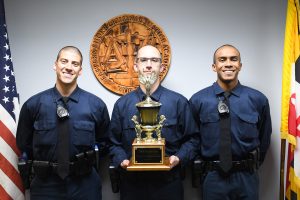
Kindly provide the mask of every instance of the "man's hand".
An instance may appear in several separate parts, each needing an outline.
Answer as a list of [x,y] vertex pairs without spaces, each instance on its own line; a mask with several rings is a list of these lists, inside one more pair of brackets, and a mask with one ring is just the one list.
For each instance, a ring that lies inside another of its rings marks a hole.
[[178,157],[174,155],[172,155],[169,159],[171,169],[172,168],[178,165],[180,161]]
[[128,166],[130,162],[130,161],[126,159],[125,161],[124,159],[120,165],[123,169],[126,169]]

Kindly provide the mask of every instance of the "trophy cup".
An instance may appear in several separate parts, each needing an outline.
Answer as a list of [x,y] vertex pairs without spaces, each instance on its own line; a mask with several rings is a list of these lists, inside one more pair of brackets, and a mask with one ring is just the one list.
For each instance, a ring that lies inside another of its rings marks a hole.
[[145,85],[146,91],[146,99],[143,101],[136,104],[136,106],[139,112],[139,117],[135,115],[131,118],[135,125],[136,137],[133,142],[132,147],[132,157],[129,165],[127,168],[128,171],[167,171],[171,169],[169,165],[169,158],[165,156],[165,139],[161,137],[161,132],[163,124],[166,119],[164,115],[157,116],[161,107],[161,103],[154,101],[150,98],[150,91],[151,87],[158,77],[155,73],[150,74],[152,75],[146,77],[141,75],[139,77],[139,82]]

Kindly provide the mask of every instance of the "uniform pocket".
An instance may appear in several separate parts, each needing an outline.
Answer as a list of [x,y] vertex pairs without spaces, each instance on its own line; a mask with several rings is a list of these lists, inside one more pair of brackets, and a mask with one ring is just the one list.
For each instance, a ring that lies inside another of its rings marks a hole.
[[134,122],[130,119],[127,119],[122,122],[122,129],[123,127],[122,136],[122,140],[123,148],[127,151],[125,152],[130,152],[131,150],[131,145],[134,139],[137,135],[136,136],[135,126]]
[[258,118],[258,114],[256,113],[250,114],[240,113],[239,115],[238,113],[239,122],[238,131],[242,140],[246,142],[251,142],[253,139],[258,138],[258,132],[257,128]]
[[200,127],[201,141],[206,141],[202,143],[203,146],[207,146],[209,149],[213,145],[218,141],[219,133],[219,124],[220,118],[218,113],[210,113],[206,114],[202,114],[200,117],[201,124]]
[[95,132],[94,134],[95,127],[94,123],[87,121],[75,121],[73,126],[74,126],[75,133],[74,136],[74,140],[73,142],[75,145],[86,146],[94,145],[95,141]]
[[215,113],[211,113],[209,114],[208,114],[200,116],[200,121],[201,119],[202,124],[214,123],[219,121],[220,119],[219,114]]
[[[122,126],[124,130],[128,130],[136,128],[135,127],[135,126],[134,122],[130,119],[126,120],[125,119],[122,123]],[[139,120],[138,121],[139,123]]]
[[167,118],[165,121],[164,125],[162,126],[169,127],[173,127],[177,125],[177,119],[173,118],[169,119]]
[[167,118],[165,121],[165,122],[162,129],[162,137],[166,139],[166,141],[170,146],[174,146],[174,148],[175,148],[179,147],[179,143],[181,138],[181,134],[183,134],[177,130],[177,119],[175,118]]
[[46,121],[35,121],[34,124],[34,128],[33,141],[34,145],[52,145],[56,143],[57,139],[55,132],[56,122],[54,121],[44,120]]

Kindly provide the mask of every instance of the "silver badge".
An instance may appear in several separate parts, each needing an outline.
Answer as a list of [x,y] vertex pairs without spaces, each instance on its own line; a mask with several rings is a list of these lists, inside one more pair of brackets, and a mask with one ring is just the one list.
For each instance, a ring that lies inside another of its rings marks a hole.
[[69,115],[68,110],[61,105],[57,105],[57,114],[60,119],[63,119],[69,117]]
[[226,106],[226,102],[225,104],[222,100],[220,102],[219,100],[218,106],[218,110],[219,114],[228,114],[229,113],[229,109],[227,105]]

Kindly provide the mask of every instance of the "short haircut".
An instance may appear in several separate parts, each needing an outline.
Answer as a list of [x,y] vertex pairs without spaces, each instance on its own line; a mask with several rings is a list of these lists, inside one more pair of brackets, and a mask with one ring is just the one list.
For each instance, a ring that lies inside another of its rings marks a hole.
[[80,56],[81,60],[80,58],[80,65],[82,65],[83,57],[81,52],[77,47],[73,46],[66,46],[62,48],[61,48],[59,52],[58,53],[56,61],[58,61],[58,59],[59,59],[62,52],[66,50],[69,50],[77,52]]
[[162,55],[159,49],[155,46],[148,44],[144,46],[142,46],[138,49],[136,54],[135,59],[134,61],[137,62],[139,58],[138,55],[139,57],[139,53],[140,49],[145,48],[143,47],[149,46],[154,48],[158,50],[160,57],[162,60]]
[[239,50],[234,46],[230,44],[225,44],[221,46],[216,49],[213,55],[213,64],[217,63],[216,62],[216,58],[215,57],[218,50],[222,48],[228,46],[226,47],[231,47],[235,49],[238,53],[239,55],[239,59],[241,63],[241,58]]

